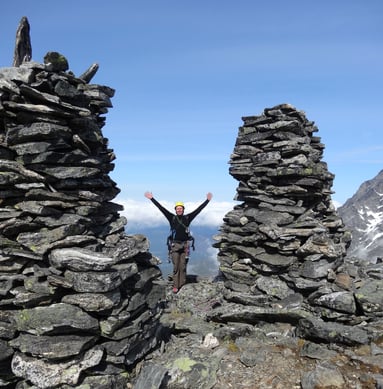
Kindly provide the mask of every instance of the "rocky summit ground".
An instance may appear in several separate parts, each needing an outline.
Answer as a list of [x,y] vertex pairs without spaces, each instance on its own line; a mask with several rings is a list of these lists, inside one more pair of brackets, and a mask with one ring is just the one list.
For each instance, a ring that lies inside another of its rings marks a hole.
[[167,288],[168,292],[161,321],[166,331],[168,340],[163,342],[160,348],[156,350],[137,366],[137,377],[131,388],[138,389],[156,388],[221,389],[289,388],[316,389],[329,388],[342,389],[383,388],[383,342],[351,348],[340,345],[315,343],[295,336],[295,327],[288,323],[269,323],[263,322],[251,324],[239,323],[218,323],[207,320],[211,311],[226,304],[223,298],[223,283],[209,280],[189,277],[189,281],[176,295],[172,294],[170,282]]

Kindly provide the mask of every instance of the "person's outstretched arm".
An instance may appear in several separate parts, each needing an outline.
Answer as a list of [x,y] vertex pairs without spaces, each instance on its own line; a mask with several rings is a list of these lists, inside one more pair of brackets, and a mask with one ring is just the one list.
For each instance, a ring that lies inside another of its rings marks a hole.
[[193,211],[187,215],[188,219],[189,219],[189,223],[205,208],[212,198],[213,197],[212,193],[208,192],[206,196],[206,200],[198,207]]
[[173,214],[164,207],[156,200],[151,192],[145,192],[144,196],[150,200],[161,212],[167,219],[169,222],[170,224],[173,217]]

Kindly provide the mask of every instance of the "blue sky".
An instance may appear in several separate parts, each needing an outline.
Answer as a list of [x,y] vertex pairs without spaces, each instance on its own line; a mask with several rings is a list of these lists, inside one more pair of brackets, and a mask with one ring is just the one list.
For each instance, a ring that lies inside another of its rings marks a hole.
[[118,0],[114,1],[88,0],[58,2],[20,0],[3,4],[0,19],[0,66],[11,66],[16,30],[22,16],[27,16],[31,26],[33,61],[42,62],[47,51],[58,51],[67,57],[71,71],[80,76],[95,61],[100,67],[92,82],[107,85],[117,90],[103,132],[117,156],[115,169],[111,174],[121,190],[118,200],[125,204],[125,213],[129,221],[157,223],[165,221],[143,195],[146,190],[152,191],[156,198],[170,207],[178,200],[186,201],[188,211],[204,199],[207,192],[214,193],[213,201],[199,217],[201,223],[216,222],[231,208],[238,183],[228,173],[228,162],[235,143],[242,116],[261,114],[264,108],[287,102],[306,112],[307,119],[315,121],[319,129],[318,135],[326,146],[324,157],[330,172],[335,173],[333,201],[343,203],[355,193],[361,183],[374,177],[383,167],[383,139],[381,115],[383,111],[383,1],[377,0],[270,1],[244,0],[142,1]]

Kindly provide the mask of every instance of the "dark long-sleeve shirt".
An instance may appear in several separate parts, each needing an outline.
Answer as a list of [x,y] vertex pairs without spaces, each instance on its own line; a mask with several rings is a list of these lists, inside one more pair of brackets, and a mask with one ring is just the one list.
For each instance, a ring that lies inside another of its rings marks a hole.
[[187,241],[189,238],[189,228],[190,224],[195,217],[206,207],[209,202],[207,199],[198,207],[193,211],[185,215],[179,216],[171,212],[161,205],[156,199],[152,198],[151,200],[155,206],[159,209],[169,222],[171,230],[172,230],[173,240],[178,241]]

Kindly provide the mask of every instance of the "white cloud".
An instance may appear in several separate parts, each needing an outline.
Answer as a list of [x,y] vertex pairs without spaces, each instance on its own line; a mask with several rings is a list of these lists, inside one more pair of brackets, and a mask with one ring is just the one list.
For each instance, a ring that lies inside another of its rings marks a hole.
[[[114,201],[124,206],[124,210],[120,214],[126,217],[130,226],[134,225],[138,225],[142,227],[152,227],[169,224],[163,215],[149,200],[143,201],[138,201],[130,199],[118,199]],[[233,208],[235,204],[234,202],[215,202],[213,199],[200,213],[193,222],[193,225],[206,226],[218,226],[222,224],[224,215]],[[201,202],[185,202],[185,213],[191,212],[201,204]],[[170,211],[173,211],[174,207],[174,202],[164,201],[160,201],[161,204]]]

